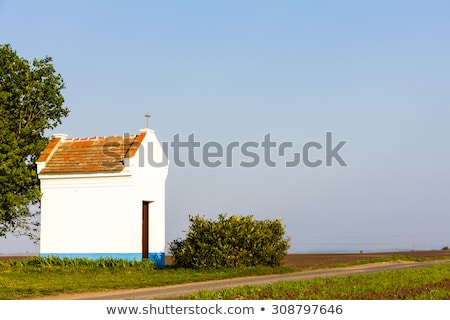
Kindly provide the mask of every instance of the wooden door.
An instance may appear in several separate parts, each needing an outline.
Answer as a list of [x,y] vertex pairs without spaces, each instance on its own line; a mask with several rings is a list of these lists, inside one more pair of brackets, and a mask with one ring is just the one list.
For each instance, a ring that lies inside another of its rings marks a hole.
[[148,259],[149,245],[149,206],[150,202],[146,201],[143,201],[142,206],[142,259]]

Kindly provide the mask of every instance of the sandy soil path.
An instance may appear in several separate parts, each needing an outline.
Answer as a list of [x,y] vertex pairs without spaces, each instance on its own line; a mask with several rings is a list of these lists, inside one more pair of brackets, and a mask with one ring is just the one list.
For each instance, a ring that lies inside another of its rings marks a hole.
[[48,296],[35,298],[34,300],[136,300],[159,299],[171,299],[201,290],[217,290],[227,288],[249,285],[265,285],[275,283],[280,281],[299,280],[303,280],[320,277],[344,276],[383,271],[425,267],[436,264],[446,263],[450,263],[450,260],[439,260],[441,261],[418,262],[402,262],[376,263],[342,268],[324,269],[298,272],[286,274],[246,277],[223,280],[211,281],[168,286],[127,290],[109,290],[98,292],[91,292],[75,294],[63,294],[55,296]]

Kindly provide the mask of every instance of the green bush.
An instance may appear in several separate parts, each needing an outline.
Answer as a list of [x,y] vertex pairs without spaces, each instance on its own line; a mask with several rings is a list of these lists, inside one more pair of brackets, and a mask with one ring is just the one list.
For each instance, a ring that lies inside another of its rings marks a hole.
[[208,220],[197,215],[195,216],[189,215],[190,225],[185,239],[177,239],[169,244],[169,253],[174,257],[173,266],[190,268],[213,267],[238,267],[262,265],[269,266],[280,266],[289,246],[289,238],[284,238],[285,232],[281,219],[259,221],[250,216],[243,216],[233,215],[229,217],[222,213],[216,221]]

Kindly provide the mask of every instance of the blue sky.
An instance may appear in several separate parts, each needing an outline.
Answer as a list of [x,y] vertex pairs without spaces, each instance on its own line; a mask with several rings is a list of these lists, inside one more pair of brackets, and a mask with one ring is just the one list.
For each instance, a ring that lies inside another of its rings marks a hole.
[[[219,213],[252,214],[259,219],[282,217],[292,244],[291,252],[436,249],[450,244],[449,184],[450,120],[450,3],[446,1],[112,1],[0,1],[0,43],[10,43],[20,56],[29,59],[51,56],[66,85],[64,96],[71,113],[55,131],[78,137],[136,132],[145,126],[145,112],[151,113],[150,124],[161,140],[170,142],[178,132],[183,141],[193,132],[199,142],[216,141],[226,146],[230,142],[262,141],[268,132],[276,143],[292,142],[296,153],[307,142],[316,141],[324,145],[326,132],[333,132],[333,142],[348,141],[339,153],[349,165],[287,168],[278,157],[276,169],[261,164],[254,168],[170,167],[167,183],[167,242],[183,236],[188,224],[188,214],[201,214],[214,219]],[[0,241],[0,252],[38,251],[28,240],[12,238]],[[323,150],[317,150],[311,157],[323,158]]]

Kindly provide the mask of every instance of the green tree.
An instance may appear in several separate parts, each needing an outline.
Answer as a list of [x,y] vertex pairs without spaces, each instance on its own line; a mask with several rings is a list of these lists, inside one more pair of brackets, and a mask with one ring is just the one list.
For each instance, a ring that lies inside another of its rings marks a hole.
[[9,44],[0,45],[0,160],[0,236],[5,237],[9,232],[19,235],[26,235],[37,241],[38,216],[40,212],[40,191],[35,162],[48,142],[45,131],[56,127],[69,112],[67,108],[63,107],[64,99],[61,93],[65,86],[61,74],[56,74],[50,56],[39,60],[35,58],[32,63],[23,58],[19,57]]

